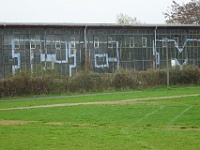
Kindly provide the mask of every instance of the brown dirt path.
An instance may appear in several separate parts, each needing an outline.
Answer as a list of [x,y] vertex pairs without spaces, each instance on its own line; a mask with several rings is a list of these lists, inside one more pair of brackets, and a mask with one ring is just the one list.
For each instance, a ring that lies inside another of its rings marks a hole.
[[42,105],[34,106],[18,107],[8,108],[4,108],[0,109],[0,111],[13,110],[20,110],[29,109],[40,108],[44,108],[61,107],[65,107],[81,105],[112,105],[129,104],[133,104],[139,102],[137,101],[152,100],[169,99],[174,98],[172,99],[176,98],[193,97],[200,96],[200,94],[189,94],[191,95],[186,95],[170,96],[159,97],[143,98],[139,98],[126,100],[114,101],[92,102],[86,102],[72,103],[56,104]]
[[31,121],[17,120],[0,120],[0,125],[24,125],[25,124],[39,122],[37,121]]

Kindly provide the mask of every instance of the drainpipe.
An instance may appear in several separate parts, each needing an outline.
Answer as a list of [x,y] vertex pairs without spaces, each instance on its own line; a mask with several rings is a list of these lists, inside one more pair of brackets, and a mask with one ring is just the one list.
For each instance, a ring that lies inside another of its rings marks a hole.
[[156,25],[154,32],[155,37],[154,38],[154,52],[155,60],[154,58],[155,62],[155,69],[157,69],[157,51],[156,47],[157,47],[156,43],[157,37],[157,27]]
[[84,31],[84,41],[85,55],[85,59],[84,57],[85,61],[85,69],[87,70],[89,66],[89,57],[87,45],[88,44],[87,41],[87,26],[85,26]]
[[2,67],[1,71],[1,75],[4,79],[6,77],[5,72],[6,71],[5,68],[4,55],[5,55],[4,52],[4,37],[6,24],[5,23],[2,27],[3,32],[2,33],[2,50],[1,55],[2,53],[1,58],[1,62],[3,67]]

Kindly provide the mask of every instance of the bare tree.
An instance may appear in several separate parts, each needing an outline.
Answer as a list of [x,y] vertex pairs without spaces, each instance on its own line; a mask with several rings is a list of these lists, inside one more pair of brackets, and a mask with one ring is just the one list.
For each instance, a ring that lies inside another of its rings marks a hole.
[[117,15],[117,23],[122,24],[143,24],[136,18],[137,17],[133,18],[125,14],[121,13]]
[[169,18],[166,21],[166,23],[171,24],[200,24],[200,0],[191,0],[191,2],[179,4],[175,1],[173,1],[173,4],[168,8],[167,12],[165,12],[162,14],[166,17],[164,18]]

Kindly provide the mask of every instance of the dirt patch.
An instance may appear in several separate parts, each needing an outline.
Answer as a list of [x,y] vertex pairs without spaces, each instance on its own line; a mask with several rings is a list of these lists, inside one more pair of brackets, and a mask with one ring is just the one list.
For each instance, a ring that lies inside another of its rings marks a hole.
[[168,127],[167,130],[178,131],[182,130],[191,131],[200,131],[200,128],[198,127],[190,127],[180,126],[174,127],[176,126],[172,127]]
[[49,122],[45,124],[52,125],[65,125],[65,123],[61,122]]
[[47,108],[58,107],[62,107],[82,105],[115,105],[132,104],[140,102],[138,101],[153,100],[170,99],[189,97],[193,97],[200,96],[200,94],[192,94],[190,95],[184,95],[172,96],[158,97],[142,98],[131,99],[127,100],[111,101],[95,102],[87,102],[73,103],[57,104],[42,105],[34,106],[21,107],[9,108],[4,108],[0,109],[0,111],[7,110],[22,110],[26,109],[43,108]]
[[29,121],[15,120],[0,120],[0,125],[23,125],[31,122],[33,121]]
[[[112,127],[108,124],[103,124],[89,123],[79,123],[65,122],[48,122],[43,124],[51,125],[60,126],[65,125],[75,127],[87,128],[88,127],[98,127],[107,126]],[[119,127],[117,126],[112,126],[115,127]]]

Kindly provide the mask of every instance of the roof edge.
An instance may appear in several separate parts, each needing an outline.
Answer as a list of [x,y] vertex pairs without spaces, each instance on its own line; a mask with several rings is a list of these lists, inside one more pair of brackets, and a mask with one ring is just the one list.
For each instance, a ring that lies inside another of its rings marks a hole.
[[35,26],[52,27],[86,27],[84,26],[93,27],[200,27],[200,25],[188,24],[156,24],[127,24],[109,23],[55,23],[45,22],[47,23],[41,22],[0,22],[0,26],[6,27],[9,26],[9,27],[16,26]]

